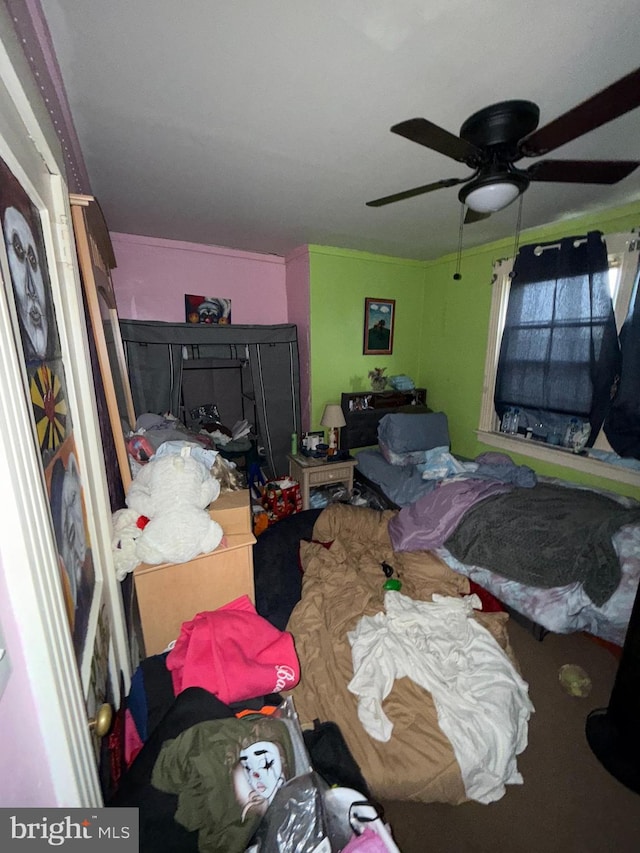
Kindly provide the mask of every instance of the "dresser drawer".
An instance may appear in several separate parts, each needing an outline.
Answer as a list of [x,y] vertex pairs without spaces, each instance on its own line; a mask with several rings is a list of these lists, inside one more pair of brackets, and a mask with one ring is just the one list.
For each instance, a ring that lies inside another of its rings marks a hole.
[[349,480],[352,475],[353,466],[345,466],[335,463],[327,463],[321,470],[310,472],[309,481],[311,485],[318,484],[326,484],[335,481],[340,481]]

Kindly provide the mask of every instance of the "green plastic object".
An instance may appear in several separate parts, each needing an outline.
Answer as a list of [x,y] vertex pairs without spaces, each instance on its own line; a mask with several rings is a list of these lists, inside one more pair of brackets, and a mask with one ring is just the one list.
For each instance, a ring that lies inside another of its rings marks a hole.
[[384,583],[383,588],[385,590],[393,590],[398,591],[401,589],[402,585],[401,581],[396,578],[390,578]]

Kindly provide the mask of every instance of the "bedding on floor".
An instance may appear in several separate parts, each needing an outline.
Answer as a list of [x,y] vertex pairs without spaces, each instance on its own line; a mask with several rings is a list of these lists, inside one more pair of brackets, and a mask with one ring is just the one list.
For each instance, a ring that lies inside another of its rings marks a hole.
[[[364,449],[357,454],[356,478],[361,477],[399,511],[389,525],[395,550],[432,549],[454,569],[489,591],[509,608],[532,622],[533,627],[563,633],[583,630],[622,646],[640,577],[640,503],[632,499],[583,487],[555,478],[538,477],[530,468],[516,465],[505,453],[483,453],[474,460],[461,460],[466,470],[442,478],[436,475],[449,454],[448,444],[433,448],[434,439],[442,441],[442,422],[431,423],[432,415],[423,415],[423,462],[416,462],[419,440],[418,419],[411,422],[412,464],[390,464],[381,450]],[[394,414],[395,431],[384,430],[384,417],[378,429],[397,439],[412,416]]]
[[[502,797],[506,785],[521,782],[515,758],[526,747],[528,718],[533,709],[509,647],[506,613],[485,613],[473,608],[481,603],[476,596],[469,596],[469,581],[430,552],[394,552],[387,526],[396,513],[335,504],[322,511],[313,528],[313,541],[301,541],[302,594],[286,625],[295,641],[301,672],[300,684],[291,692],[302,725],[311,725],[315,719],[334,721],[338,725],[375,798],[454,803],[472,799],[487,803]],[[385,590],[384,562],[401,584],[401,590]]]
[[[604,604],[618,587],[621,575],[620,563],[612,543],[612,534],[624,525],[640,523],[640,509],[629,509],[602,495],[585,490],[572,490],[551,484],[541,483],[530,490],[517,489],[482,502],[468,510],[454,532],[444,544],[457,559],[479,565],[491,564],[498,573],[533,587],[556,587],[578,581],[596,606]],[[492,532],[491,541],[481,534],[488,526]],[[527,543],[527,549],[520,547],[524,539]]]
[[501,602],[508,602],[511,608],[524,615],[536,625],[554,633],[570,633],[584,631],[621,647],[624,642],[640,579],[640,524],[621,527],[611,539],[621,566],[621,577],[619,585],[611,597],[602,606],[596,606],[585,592],[581,583],[577,581],[563,586],[544,588],[527,586],[479,566],[460,562],[444,547],[435,549],[435,553],[454,570],[464,575],[497,598]]

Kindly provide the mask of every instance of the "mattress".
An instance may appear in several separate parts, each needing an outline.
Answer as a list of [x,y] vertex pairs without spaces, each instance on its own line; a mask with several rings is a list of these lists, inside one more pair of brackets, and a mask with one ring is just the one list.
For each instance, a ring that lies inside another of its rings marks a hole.
[[[568,633],[585,631],[617,645],[623,645],[628,624],[640,579],[640,524],[622,526],[612,537],[612,543],[619,558],[621,569],[621,580],[615,592],[602,606],[596,606],[586,594],[580,582],[549,588],[532,587],[507,578],[484,566],[471,565],[460,562],[444,547],[434,548],[435,552],[453,569],[492,593],[499,600],[537,625],[555,633]],[[436,481],[424,480],[415,466],[390,465],[379,450],[367,449],[357,453],[357,470],[376,485],[380,491],[399,507],[409,506],[434,489]],[[540,478],[550,482],[578,488],[574,485],[554,478]],[[629,505],[632,499],[621,499]]]
[[376,485],[392,503],[399,507],[411,504],[435,488],[435,480],[425,480],[415,465],[390,465],[379,450],[371,449],[364,449],[355,454],[357,463],[356,472],[361,474]]
[[490,592],[497,598],[542,627],[554,633],[570,633],[584,631],[619,646],[623,645],[640,578],[640,524],[623,526],[612,536],[612,542],[619,558],[622,572],[620,582],[615,592],[602,606],[596,606],[586,594],[580,582],[553,588],[536,588],[524,585],[481,567],[461,563],[444,547],[436,549],[436,553],[454,570],[464,575]]

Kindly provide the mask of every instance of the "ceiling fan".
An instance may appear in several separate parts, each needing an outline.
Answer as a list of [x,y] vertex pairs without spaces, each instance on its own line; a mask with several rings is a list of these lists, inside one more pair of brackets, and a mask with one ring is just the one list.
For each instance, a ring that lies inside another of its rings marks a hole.
[[542,160],[522,170],[514,165],[520,158],[541,156],[640,106],[640,69],[637,69],[541,128],[537,129],[540,112],[537,104],[524,100],[508,100],[488,106],[470,116],[463,124],[458,137],[424,118],[413,118],[390,127],[392,132],[465,164],[474,170],[470,177],[445,179],[367,202],[367,206],[377,207],[440,189],[463,184],[457,197],[467,208],[465,222],[474,222],[504,208],[524,192],[532,181],[613,184],[623,179],[640,165],[640,161],[622,161]]

